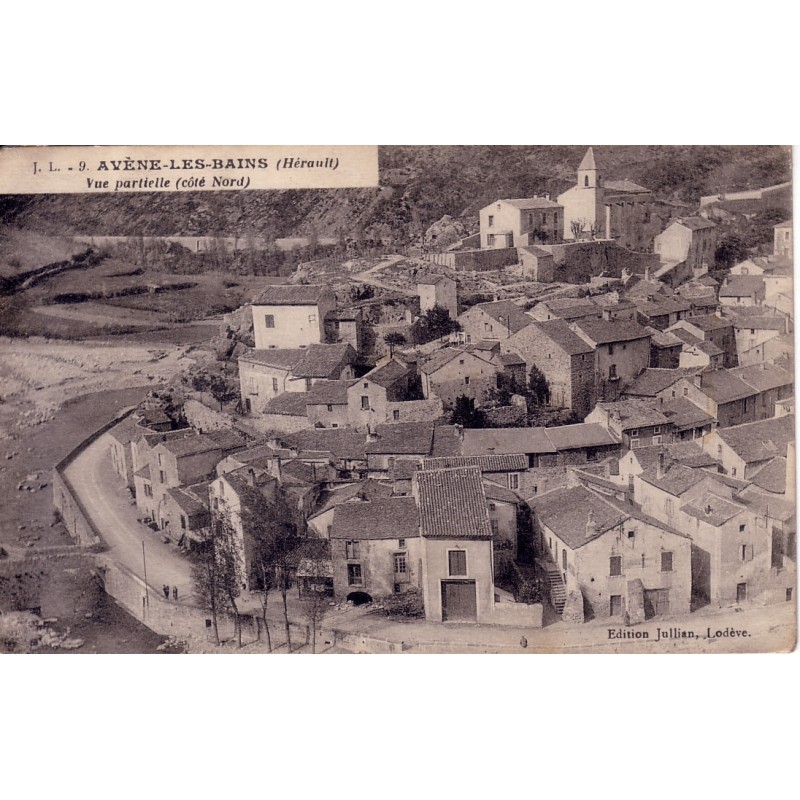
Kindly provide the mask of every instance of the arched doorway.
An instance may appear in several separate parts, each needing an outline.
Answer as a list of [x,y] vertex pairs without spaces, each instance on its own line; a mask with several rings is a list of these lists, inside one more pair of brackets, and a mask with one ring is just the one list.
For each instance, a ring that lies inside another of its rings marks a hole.
[[372,598],[367,592],[357,591],[349,594],[346,599],[351,602],[356,606],[364,605],[372,602]]

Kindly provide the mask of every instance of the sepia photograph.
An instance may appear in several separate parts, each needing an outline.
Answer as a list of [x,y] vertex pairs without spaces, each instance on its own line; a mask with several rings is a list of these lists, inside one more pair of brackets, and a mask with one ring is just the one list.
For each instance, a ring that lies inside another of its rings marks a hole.
[[787,146],[586,145],[311,147],[9,147],[0,149],[0,514],[0,652],[7,654],[308,654],[779,653],[795,648],[797,606],[793,298],[792,149]]

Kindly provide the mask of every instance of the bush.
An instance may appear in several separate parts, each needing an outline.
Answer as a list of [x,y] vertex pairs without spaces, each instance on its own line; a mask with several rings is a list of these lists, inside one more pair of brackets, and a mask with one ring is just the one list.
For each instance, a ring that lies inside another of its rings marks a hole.
[[391,595],[382,600],[383,609],[387,616],[394,617],[417,618],[424,615],[424,606],[422,596],[418,589],[414,588],[402,593]]
[[522,578],[518,583],[515,595],[515,600],[520,603],[532,604],[542,602],[544,598],[544,588],[543,581],[538,578]]

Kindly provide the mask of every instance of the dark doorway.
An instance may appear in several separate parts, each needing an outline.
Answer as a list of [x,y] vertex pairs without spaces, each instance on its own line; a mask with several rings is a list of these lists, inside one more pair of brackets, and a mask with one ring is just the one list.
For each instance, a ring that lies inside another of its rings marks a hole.
[[737,603],[743,603],[747,598],[747,583],[738,583],[737,586]]
[[364,605],[372,602],[372,598],[369,594],[365,592],[358,591],[348,594],[346,599],[351,602],[356,606]]
[[623,613],[622,610],[622,595],[611,595],[610,600],[610,614],[613,618],[615,616],[619,616]]
[[655,590],[644,590],[644,600],[645,618],[648,619],[657,616],[662,616],[669,613],[669,589],[657,589]]
[[442,621],[474,622],[477,618],[476,585],[474,580],[450,580],[441,582],[442,586]]

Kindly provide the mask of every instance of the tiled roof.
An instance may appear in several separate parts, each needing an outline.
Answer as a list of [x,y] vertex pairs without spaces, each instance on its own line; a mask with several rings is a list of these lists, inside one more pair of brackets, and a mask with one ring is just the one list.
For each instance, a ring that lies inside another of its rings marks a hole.
[[505,367],[526,364],[525,360],[515,353],[501,353],[496,355],[496,358],[501,365]]
[[780,229],[785,228],[791,228],[793,224],[793,220],[789,218],[789,220],[779,223],[772,227]]
[[151,476],[151,472],[149,464],[146,464],[134,473],[135,476],[140,477],[148,481],[152,480]]
[[604,180],[602,183],[602,187],[613,192],[633,193],[650,192],[650,190],[632,181],[625,179],[621,180]]
[[690,311],[691,305],[688,300],[665,297],[663,300],[659,299],[655,301],[641,301],[636,304],[636,308],[644,315],[650,318],[681,312]]
[[649,326],[644,326],[646,331],[651,334],[651,345],[660,348],[669,348],[683,345],[683,341],[673,333],[656,329]]
[[387,363],[374,369],[363,376],[362,380],[367,380],[385,388],[387,388],[399,380],[407,376],[409,371],[408,367],[393,359]]
[[487,500],[494,500],[516,505],[521,503],[521,498],[513,491],[504,486],[495,483],[490,480],[484,479],[483,482],[484,494]]
[[704,340],[697,337],[688,331],[677,328],[671,332],[679,339],[687,345],[696,348],[710,357],[722,355],[725,352],[713,342],[709,340]]
[[791,386],[795,377],[786,370],[772,363],[763,362],[761,363],[731,369],[729,372],[760,392],[764,392],[773,389]]
[[719,290],[719,297],[751,297],[763,293],[765,289],[765,284],[762,277],[754,275],[731,275]]
[[476,467],[469,467],[416,472],[414,478],[418,491],[421,531],[423,536],[433,538],[492,538],[492,533],[489,521],[480,470]]
[[595,406],[608,414],[609,418],[619,417],[620,429],[624,431],[643,427],[664,425],[668,423],[667,418],[648,401],[637,397],[630,397],[612,402],[600,402]]
[[305,417],[307,416],[306,407],[307,400],[306,393],[300,392],[285,392],[267,401],[263,408],[263,413],[275,415]]
[[507,300],[491,302],[477,304],[474,308],[478,308],[495,320],[505,326],[513,334],[533,323],[533,319],[529,316],[517,305],[511,301]]
[[328,285],[299,285],[277,284],[267,288],[253,301],[253,305],[273,305],[277,306],[286,305],[292,306],[303,305],[316,305],[323,293],[331,291]]
[[[577,487],[557,489],[529,499],[528,503],[541,523],[551,530],[571,548],[575,549],[622,523],[630,517],[630,513],[623,512],[582,485]],[[587,525],[590,511],[596,532],[587,538]]]
[[324,380],[314,383],[305,395],[306,401],[306,405],[347,405],[348,401],[347,390],[355,382],[351,380]]
[[763,307],[744,307],[740,308],[728,307],[724,310],[726,315],[733,323],[735,328],[742,330],[744,329],[765,330],[776,330],[782,332],[786,330],[786,322],[785,318],[774,314],[765,313]]
[[298,348],[284,349],[279,347],[274,349],[250,349],[238,358],[242,361],[283,369],[288,371],[292,369],[304,359],[305,350]]
[[[461,349],[453,347],[447,347],[435,352],[419,366],[420,372],[430,375],[451,362],[457,357],[465,355],[465,351]],[[466,355],[471,355],[467,352]]]
[[143,434],[151,432],[148,429],[142,426],[131,416],[127,416],[109,431],[109,435],[121,444],[125,445],[140,439]]
[[658,368],[648,368],[642,371],[625,390],[624,394],[630,396],[654,397],[664,390],[668,388],[682,378],[694,374],[701,369],[697,368],[672,369]]
[[701,381],[700,390],[709,397],[719,404],[724,404],[755,395],[759,392],[728,370],[721,369],[701,373]]
[[616,320],[592,319],[579,319],[574,323],[583,334],[592,342],[596,344],[602,344],[635,340],[649,337],[650,335],[642,326],[635,322],[628,320]]
[[740,492],[736,497],[737,502],[743,503],[753,512],[760,515],[767,516],[773,519],[785,521],[795,516],[796,512],[796,503],[774,495],[765,493],[755,486],[749,486]]
[[175,440],[169,440],[159,444],[177,457],[181,457],[211,451],[222,447],[207,434],[198,434]]
[[[731,321],[718,316],[714,314],[708,314],[704,315],[699,315],[688,318],[686,322],[705,332],[721,329],[732,326]],[[677,333],[677,330],[672,331]]]
[[678,432],[691,428],[697,428],[714,423],[715,419],[685,397],[676,397],[659,406],[660,411],[675,427]]
[[369,478],[325,493],[314,513],[309,518],[313,518],[345,502],[371,500],[392,496],[392,488],[388,483],[374,480]]
[[478,429],[464,429],[463,436],[462,453],[466,456],[493,454],[544,454],[557,452],[549,437],[545,428],[518,428]]
[[691,468],[681,463],[670,463],[667,458],[663,475],[659,478],[656,458],[656,465],[648,467],[641,473],[640,478],[646,482],[674,496],[679,497],[698,483],[699,479],[696,469]]
[[432,446],[434,423],[427,422],[412,422],[377,425],[376,430],[377,440],[366,444],[366,453],[371,454],[413,454],[426,456],[430,454]]
[[779,494],[784,494],[786,490],[786,473],[787,463],[786,458],[782,456],[778,456],[764,466],[754,475],[750,478],[753,484],[766,491]]
[[433,442],[430,457],[448,457],[461,455],[462,444],[459,429],[454,426],[448,425],[437,425],[434,429]]
[[703,494],[702,498],[682,506],[683,512],[712,525],[718,527],[724,524],[731,519],[746,510],[743,506],[721,497],[709,491]]
[[562,207],[558,203],[543,197],[536,197],[532,198],[503,199],[498,202],[507,203],[519,209],[550,208],[558,208]]
[[686,441],[638,448],[630,452],[638,461],[643,470],[658,464],[660,454],[664,453],[667,457],[667,461],[681,464],[694,469],[717,466],[717,462],[694,441]]
[[317,450],[330,452],[337,458],[345,460],[364,460],[366,442],[364,434],[348,428],[329,429],[309,429],[288,434],[282,434],[281,439],[288,446],[301,450]]
[[791,414],[736,426],[717,429],[716,434],[746,463],[753,463],[770,459],[776,456],[785,456],[788,443],[794,440],[794,432],[795,416]]
[[676,221],[677,223],[690,230],[694,231],[703,229],[716,228],[715,224],[701,217],[695,216],[689,216]]
[[423,459],[423,469],[428,470],[461,467],[478,467],[482,473],[504,472],[524,470],[528,468],[528,458],[523,454],[498,454],[492,455],[458,456],[449,457],[427,458]]
[[559,452],[567,450],[581,448],[619,445],[618,443],[604,426],[594,423],[579,423],[561,426],[543,429],[554,447]]
[[[591,347],[579,336],[575,333],[563,319],[555,319],[546,321],[534,323],[536,329],[540,331],[567,355],[574,355],[587,354],[593,352]],[[519,335],[524,338],[524,333]]]
[[303,358],[295,367],[293,374],[299,377],[337,379],[343,365],[355,361],[356,354],[349,342],[335,344],[312,344],[302,352],[306,353]]
[[360,502],[349,502],[336,506],[332,522],[330,539],[373,540],[411,538],[419,537],[420,529],[420,517],[414,497],[389,497]]
[[169,488],[167,493],[181,510],[185,511],[188,516],[196,516],[205,517],[208,513],[208,506],[200,502],[194,497],[181,488]]

